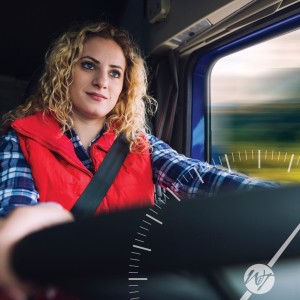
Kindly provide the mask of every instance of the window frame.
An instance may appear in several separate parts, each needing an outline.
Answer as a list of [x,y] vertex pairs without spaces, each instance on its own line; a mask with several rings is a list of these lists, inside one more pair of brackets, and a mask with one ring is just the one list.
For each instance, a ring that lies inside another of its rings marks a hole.
[[[212,162],[212,155],[210,113],[210,80],[211,72],[216,62],[223,57],[288,32],[300,28],[300,8],[294,9],[284,10],[248,26],[215,42],[204,47],[196,50],[189,54],[187,60],[187,54],[181,53],[182,61],[186,65],[184,75],[187,81],[183,84],[186,90],[184,96],[186,100],[185,121],[185,127],[187,135],[185,139],[185,153],[192,158],[204,161]],[[202,143],[203,151],[199,152],[193,133],[198,125],[198,131],[202,136]]]

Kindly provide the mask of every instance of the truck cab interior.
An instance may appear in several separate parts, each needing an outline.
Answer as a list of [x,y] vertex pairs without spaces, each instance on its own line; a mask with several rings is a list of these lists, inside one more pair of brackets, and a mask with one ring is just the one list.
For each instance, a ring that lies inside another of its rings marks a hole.
[[[149,241],[153,248],[152,256],[146,257],[141,267],[153,277],[136,277],[127,274],[124,282],[120,277],[128,267],[128,251],[121,254],[114,249],[114,238],[122,234],[130,239],[132,227],[118,231],[114,229],[101,233],[99,238],[107,240],[102,253],[112,254],[102,274],[97,275],[102,284],[92,278],[85,281],[81,277],[58,283],[63,287],[87,299],[246,299],[298,299],[300,291],[297,279],[300,273],[300,265],[296,254],[300,246],[298,231],[298,197],[300,177],[300,95],[300,0],[214,0],[208,1],[186,0],[112,0],[32,1],[18,3],[8,2],[0,13],[0,58],[0,115],[4,114],[24,101],[39,73],[48,47],[52,40],[72,25],[88,21],[105,20],[130,32],[133,38],[140,46],[149,68],[149,93],[158,100],[157,114],[150,120],[153,133],[179,152],[195,159],[266,180],[273,180],[288,186],[279,192],[270,191],[240,198],[236,196],[221,196],[208,203],[201,203],[203,211],[195,216],[192,211],[195,207],[183,204],[181,209],[173,198],[170,210],[179,215],[176,220],[168,220],[168,214],[163,212],[160,218],[169,222],[164,230],[155,227]],[[276,279],[272,290],[254,293],[244,275],[247,268],[255,263],[273,267],[285,249],[281,246],[288,240],[285,263],[277,263],[272,270]],[[143,215],[147,215],[146,209],[131,213],[137,225]],[[103,218],[103,226],[109,226],[111,219],[118,224],[120,215]],[[105,280],[105,270],[114,269],[116,279]],[[39,236],[35,236],[36,240],[30,241],[27,247],[38,244]],[[198,273],[192,265],[201,266],[202,270]],[[115,245],[126,245],[119,239]],[[51,235],[51,231],[43,233]]]

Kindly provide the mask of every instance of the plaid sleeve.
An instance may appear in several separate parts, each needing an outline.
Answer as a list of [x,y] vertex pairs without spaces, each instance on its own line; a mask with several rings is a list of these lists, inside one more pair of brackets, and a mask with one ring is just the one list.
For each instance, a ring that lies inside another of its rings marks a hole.
[[164,188],[168,188],[178,196],[184,198],[192,198],[200,195],[213,196],[226,191],[248,191],[253,189],[270,188],[278,187],[278,184],[272,182],[264,181],[249,177],[243,174],[230,172],[226,169],[216,167],[201,161],[189,158],[177,152],[164,142],[151,135],[147,135],[150,145],[153,174],[153,181]]
[[0,217],[6,216],[12,209],[18,206],[33,205],[37,203],[39,195],[35,188],[30,168],[21,151],[15,131],[9,130],[8,132],[0,137]]

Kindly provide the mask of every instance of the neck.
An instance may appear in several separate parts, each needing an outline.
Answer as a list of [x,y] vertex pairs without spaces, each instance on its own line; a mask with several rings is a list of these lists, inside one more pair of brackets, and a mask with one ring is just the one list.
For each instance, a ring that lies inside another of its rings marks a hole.
[[86,150],[93,139],[94,139],[102,128],[104,124],[104,121],[100,122],[90,121],[86,121],[78,119],[74,119],[74,128],[79,137],[79,138],[83,145]]

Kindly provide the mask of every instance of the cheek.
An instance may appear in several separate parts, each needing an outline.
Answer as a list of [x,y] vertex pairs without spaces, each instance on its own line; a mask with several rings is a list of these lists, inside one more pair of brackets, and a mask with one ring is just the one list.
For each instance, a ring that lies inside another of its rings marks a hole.
[[84,83],[83,78],[78,78],[78,76],[73,76],[73,79],[69,87],[69,93],[71,101],[75,99],[74,98],[80,94],[80,91],[83,87]]
[[77,67],[75,67],[75,69],[73,71],[71,82],[69,89],[72,90],[70,89],[74,90],[71,92],[76,93],[86,85],[86,82],[90,79],[84,73],[79,71]]
[[118,99],[123,89],[123,83],[119,84],[115,84],[113,87],[113,91],[115,98],[116,98]]

